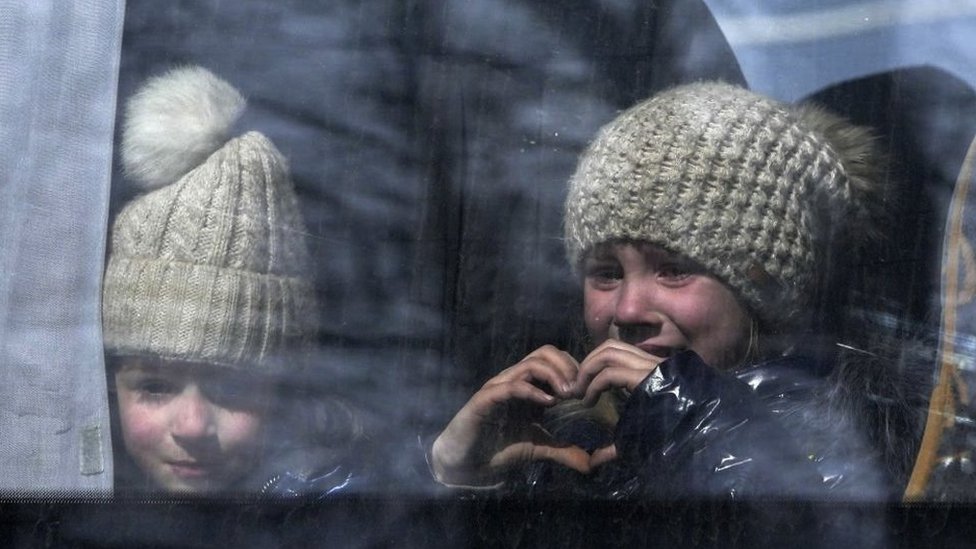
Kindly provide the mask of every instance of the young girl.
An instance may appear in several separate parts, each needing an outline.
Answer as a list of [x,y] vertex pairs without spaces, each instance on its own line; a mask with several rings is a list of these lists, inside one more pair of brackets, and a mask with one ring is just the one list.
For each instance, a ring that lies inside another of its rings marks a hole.
[[300,388],[308,380],[309,351],[317,329],[316,295],[310,276],[306,233],[284,158],[265,136],[253,131],[229,140],[227,134],[243,110],[244,100],[231,86],[203,68],[178,68],[149,81],[128,103],[121,153],[127,176],[147,190],[124,206],[114,221],[103,293],[103,323],[110,383],[116,395],[114,415],[118,491],[151,490],[183,494],[328,492],[355,480],[333,461],[341,440],[328,432],[334,424],[354,429],[342,407],[304,394]]
[[495,487],[546,494],[585,494],[609,497],[833,497],[875,499],[897,496],[911,457],[918,422],[898,383],[896,366],[867,353],[853,352],[834,368],[813,330],[828,322],[818,307],[831,301],[847,268],[876,231],[879,184],[870,134],[816,108],[787,106],[729,84],[699,83],[671,89],[633,107],[603,128],[581,159],[570,184],[564,211],[567,255],[583,281],[584,322],[594,348],[580,360],[553,346],[542,347],[488,381],[453,418],[431,447],[429,459],[435,479],[450,486]]

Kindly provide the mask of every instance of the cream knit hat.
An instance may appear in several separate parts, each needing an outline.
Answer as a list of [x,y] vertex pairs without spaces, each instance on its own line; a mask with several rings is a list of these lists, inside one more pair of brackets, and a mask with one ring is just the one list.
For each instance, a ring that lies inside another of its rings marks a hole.
[[792,321],[812,296],[816,272],[830,243],[860,232],[868,233],[880,206],[870,195],[878,191],[875,161],[871,134],[815,107],[791,107],[725,83],[698,83],[670,89],[629,109],[603,128],[584,154],[570,182],[565,208],[565,242],[569,259],[576,268],[593,245],[616,240],[638,240],[651,242],[697,261],[736,292],[766,324]]
[[135,354],[237,367],[264,373],[281,372],[300,365],[318,326],[315,293],[308,276],[309,260],[303,223],[284,157],[264,135],[253,131],[228,141],[226,135],[243,110],[245,100],[228,84],[202,68],[180,68],[150,80],[128,103],[121,151],[127,176],[153,190],[136,198],[118,213],[111,235],[111,248],[103,289],[103,324],[106,349],[117,354]]

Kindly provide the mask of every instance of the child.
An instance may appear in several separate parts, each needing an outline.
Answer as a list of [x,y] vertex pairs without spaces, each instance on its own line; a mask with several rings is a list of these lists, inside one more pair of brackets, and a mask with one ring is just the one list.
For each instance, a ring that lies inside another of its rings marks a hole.
[[103,295],[103,321],[110,380],[116,394],[117,489],[148,489],[180,494],[324,491],[351,481],[344,469],[331,470],[321,454],[331,451],[311,439],[322,426],[315,414],[320,405],[311,399],[297,401],[317,326],[316,293],[310,277],[306,233],[284,158],[265,136],[253,131],[228,141],[228,133],[244,109],[244,100],[235,89],[203,68],[179,68],[149,81],[128,103],[121,155],[127,176],[148,190],[125,205],[114,221]]
[[[430,448],[430,466],[437,481],[452,486],[496,487],[548,494],[585,494],[617,498],[825,496],[861,499],[896,498],[910,457],[916,423],[907,402],[899,396],[892,364],[860,358],[833,368],[812,342],[817,308],[849,261],[876,230],[879,184],[870,134],[816,108],[788,106],[725,83],[698,83],[670,89],[626,111],[604,128],[582,157],[570,184],[564,211],[567,255],[582,279],[585,327],[595,347],[581,361],[552,346],[544,346],[488,381],[454,417]],[[859,417],[870,408],[875,419]]]

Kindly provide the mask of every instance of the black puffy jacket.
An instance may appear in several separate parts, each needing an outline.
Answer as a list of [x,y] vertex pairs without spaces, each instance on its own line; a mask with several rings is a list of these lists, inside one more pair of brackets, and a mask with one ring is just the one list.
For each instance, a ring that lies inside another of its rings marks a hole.
[[890,480],[878,454],[850,414],[830,405],[829,370],[810,359],[790,356],[755,364],[729,374],[708,366],[694,353],[686,350],[660,364],[660,375],[647,377],[625,403],[615,430],[608,438],[584,421],[560,433],[560,437],[588,449],[615,442],[619,457],[587,477],[550,463],[535,463],[516,473],[506,484],[506,495],[547,497],[600,497],[613,499],[760,498],[849,501],[880,501],[898,497],[901,488]]

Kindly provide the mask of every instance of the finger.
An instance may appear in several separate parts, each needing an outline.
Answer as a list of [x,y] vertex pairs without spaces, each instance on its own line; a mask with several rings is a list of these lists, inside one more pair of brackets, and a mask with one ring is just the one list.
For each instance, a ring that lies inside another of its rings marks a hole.
[[533,357],[524,359],[515,367],[507,371],[503,375],[497,376],[486,383],[484,387],[521,381],[532,383],[555,395],[570,396],[575,377],[566,377],[558,370],[552,367],[552,365],[539,358]]
[[507,379],[518,376],[520,367],[525,361],[541,360],[562,373],[566,378],[571,379],[575,377],[578,366],[577,361],[569,354],[551,345],[545,345],[526,355],[521,362],[519,362],[503,371],[497,376],[503,379]]
[[663,361],[666,357],[659,356],[646,351],[635,345],[616,339],[607,339],[592,351],[590,354],[596,353],[604,349],[616,349],[630,352],[635,354],[657,362]]
[[578,380],[588,380],[595,376],[602,368],[612,364],[623,365],[632,365],[644,363],[657,364],[655,357],[636,347],[614,340],[607,340],[587,355],[580,364],[577,375]]
[[477,471],[484,463],[476,455],[475,449],[497,435],[497,427],[490,424],[490,417],[497,407],[513,402],[525,402],[547,407],[556,404],[555,398],[528,382],[517,381],[507,384],[500,384],[482,389],[471,398],[452,419],[435,441],[431,456],[435,471],[442,480],[447,478],[456,479],[476,476]]
[[652,354],[636,346],[614,339],[608,339],[601,344],[588,354],[584,359],[580,365],[581,370],[583,365],[603,355],[634,357],[632,358],[643,360],[657,364],[666,359]]
[[511,402],[523,402],[548,407],[555,405],[557,399],[529,382],[517,381],[509,383],[490,386],[479,390],[453,417],[441,435],[450,446],[457,449],[456,454],[465,454],[483,434],[483,430],[487,427],[490,416],[501,406]]
[[588,474],[590,470],[590,455],[581,448],[574,446],[552,446],[523,441],[508,446],[493,456],[489,463],[489,467],[497,471],[507,469],[517,465],[534,461],[549,461],[558,463],[584,474]]
[[587,387],[582,400],[583,406],[592,406],[603,392],[613,388],[622,388],[633,392],[653,370],[638,369],[623,367],[610,367],[602,370],[590,383]]
[[564,355],[559,362],[554,362],[551,357],[540,355],[530,355],[517,364],[507,369],[487,382],[484,387],[508,383],[515,381],[528,381],[548,385],[552,392],[561,396],[571,396],[574,382],[576,378],[576,369],[575,362],[567,355],[561,351],[556,351]]
[[576,359],[566,352],[551,345],[544,345],[528,355],[530,357],[540,358],[546,361],[561,372],[564,377],[571,380],[575,378],[579,365]]
[[593,380],[604,370],[611,367],[631,369],[644,372],[644,377],[656,368],[663,359],[649,354],[635,347],[618,342],[611,344],[605,342],[586,357],[580,365],[579,371],[574,388],[578,394],[585,394]]
[[610,461],[617,459],[617,451],[615,445],[611,443],[611,445],[597,449],[591,454],[589,464],[591,470],[595,469]]
[[529,403],[547,407],[554,405],[557,401],[556,397],[526,380],[515,380],[510,382],[486,386],[473,395],[457,415],[470,414],[482,419],[491,414],[499,405],[515,401]]

